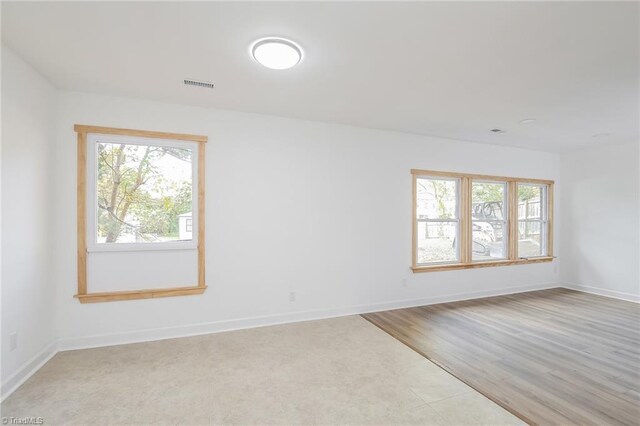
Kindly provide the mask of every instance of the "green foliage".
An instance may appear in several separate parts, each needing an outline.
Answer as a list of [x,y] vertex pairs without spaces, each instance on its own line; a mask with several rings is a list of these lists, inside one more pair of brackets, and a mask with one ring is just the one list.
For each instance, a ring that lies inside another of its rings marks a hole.
[[479,182],[472,185],[472,193],[474,202],[504,202],[504,185],[500,184],[492,183],[487,183]]
[[[472,187],[473,198],[474,202],[486,202],[503,201],[503,185],[492,183],[474,183]],[[540,187],[531,185],[518,185],[518,199],[522,201],[527,200],[535,199],[540,197]]]
[[518,185],[518,200],[522,201],[540,198],[540,187],[531,185]]
[[171,196],[167,195],[155,198],[149,196],[149,194],[144,194],[144,201],[132,205],[131,212],[135,217],[142,218],[140,222],[140,232],[143,234],[150,234],[174,237],[178,237],[179,231],[179,215],[191,211],[192,203],[191,183],[187,182],[182,182],[178,185],[175,184],[167,186],[171,191],[164,191],[175,194]]
[[431,191],[438,205],[438,218],[443,219],[449,217],[449,212],[447,208],[447,203],[455,199],[455,185],[452,181],[440,180],[429,180]]

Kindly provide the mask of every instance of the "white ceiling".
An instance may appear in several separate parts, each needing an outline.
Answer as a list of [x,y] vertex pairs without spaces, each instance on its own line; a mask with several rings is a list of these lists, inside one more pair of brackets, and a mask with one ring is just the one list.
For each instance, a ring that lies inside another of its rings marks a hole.
[[[560,152],[589,146],[639,141],[639,3],[592,2],[508,2],[403,3],[395,2],[341,3],[335,2],[171,3],[56,3],[2,3],[2,40],[60,88],[300,118]],[[270,35],[289,37],[304,47],[305,61],[288,71],[273,71],[259,65],[250,58],[247,48],[256,39]],[[183,86],[183,78],[213,81],[217,86],[214,90]],[[518,124],[524,118],[538,118],[534,124]],[[489,129],[502,128],[507,133],[493,134]],[[600,132],[611,136],[594,138]]]

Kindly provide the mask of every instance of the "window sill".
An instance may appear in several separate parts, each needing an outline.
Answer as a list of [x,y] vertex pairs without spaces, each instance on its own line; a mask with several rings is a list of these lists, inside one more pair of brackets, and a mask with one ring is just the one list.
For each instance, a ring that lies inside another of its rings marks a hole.
[[182,287],[155,289],[144,290],[92,293],[80,295],[76,294],[75,296],[82,303],[93,303],[130,300],[180,296],[203,294],[207,287]]
[[174,242],[146,243],[113,243],[91,244],[87,246],[87,252],[120,252],[143,251],[163,251],[192,250],[196,250],[198,247],[197,243],[190,241],[178,241]]
[[541,257],[525,259],[492,261],[467,263],[446,264],[442,264],[430,266],[416,266],[411,268],[414,273],[419,272],[430,272],[452,270],[467,269],[489,267],[503,266],[518,265],[540,263],[553,261],[554,257],[550,257]]

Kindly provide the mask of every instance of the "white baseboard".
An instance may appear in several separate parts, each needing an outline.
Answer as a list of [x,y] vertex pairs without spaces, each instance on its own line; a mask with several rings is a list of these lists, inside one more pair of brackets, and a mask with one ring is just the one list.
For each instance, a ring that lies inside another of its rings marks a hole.
[[58,353],[57,342],[52,342],[29,361],[19,368],[18,371],[7,379],[3,381],[1,388],[0,401],[3,401],[52,358]]
[[560,284],[565,288],[584,292],[628,301],[638,303],[640,303],[640,295],[631,293],[622,292],[614,291],[607,289],[597,287],[581,285],[572,283],[565,283]]
[[455,294],[426,298],[401,300],[365,305],[360,305],[318,310],[302,311],[263,316],[219,321],[181,326],[133,331],[118,333],[88,336],[61,338],[58,342],[59,351],[83,349],[160,340],[192,336],[282,324],[304,321],[323,319],[381,311],[448,302],[472,299],[559,287],[558,283],[537,284],[505,288],[494,290]]

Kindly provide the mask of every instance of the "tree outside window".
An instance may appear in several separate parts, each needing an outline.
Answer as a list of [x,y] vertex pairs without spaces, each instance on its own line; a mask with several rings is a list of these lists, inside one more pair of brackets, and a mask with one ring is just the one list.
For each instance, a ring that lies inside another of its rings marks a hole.
[[179,239],[179,215],[192,211],[193,194],[192,181],[192,151],[188,149],[172,147],[116,143],[98,142],[97,147],[97,243],[154,242],[175,241]]

